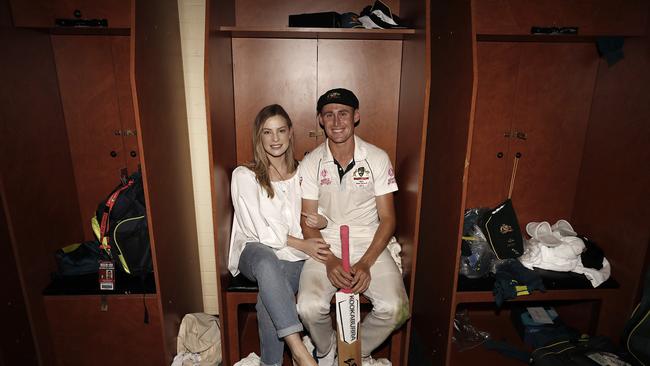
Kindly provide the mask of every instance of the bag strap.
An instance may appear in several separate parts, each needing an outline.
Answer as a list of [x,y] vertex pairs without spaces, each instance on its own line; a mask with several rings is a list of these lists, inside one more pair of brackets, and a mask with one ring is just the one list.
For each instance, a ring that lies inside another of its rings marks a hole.
[[518,164],[519,160],[521,156],[521,153],[517,152],[514,159],[513,166],[508,194],[507,199],[511,199],[512,194],[514,187],[516,176]]
[[130,187],[134,184],[134,180],[130,179],[127,184],[120,188],[110,195],[105,204],[105,208],[102,217],[100,227],[100,247],[107,251],[111,255],[110,251],[111,247],[107,239],[106,235],[108,231],[110,226],[109,221],[110,214],[119,194]]

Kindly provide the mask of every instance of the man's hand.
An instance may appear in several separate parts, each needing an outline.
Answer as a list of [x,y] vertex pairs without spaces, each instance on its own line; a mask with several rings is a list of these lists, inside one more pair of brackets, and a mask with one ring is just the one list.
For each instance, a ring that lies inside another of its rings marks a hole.
[[328,254],[332,254],[329,249],[329,245],[321,238],[311,238],[309,239],[303,239],[303,245],[301,250],[317,261],[321,263],[325,263],[328,258]]
[[351,269],[351,273],[353,276],[352,282],[352,286],[351,290],[356,294],[365,292],[368,288],[371,280],[370,267],[368,264],[362,261],[360,261],[353,265]]
[[330,281],[332,285],[338,288],[351,288],[352,284],[353,276],[347,272],[343,270],[342,260],[338,258],[331,253],[325,263],[327,272],[327,276]]

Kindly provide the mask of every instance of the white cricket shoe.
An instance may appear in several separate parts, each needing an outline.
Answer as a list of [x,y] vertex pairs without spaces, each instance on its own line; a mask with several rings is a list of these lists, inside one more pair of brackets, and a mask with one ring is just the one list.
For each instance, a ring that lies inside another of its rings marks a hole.
[[387,359],[386,358],[374,359],[370,356],[362,358],[362,366],[392,366],[392,363]]

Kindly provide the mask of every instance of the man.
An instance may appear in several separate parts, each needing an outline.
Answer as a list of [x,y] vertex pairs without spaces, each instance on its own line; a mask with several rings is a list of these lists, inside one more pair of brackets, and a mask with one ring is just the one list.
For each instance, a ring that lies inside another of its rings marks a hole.
[[[305,157],[300,166],[300,176],[302,187],[302,210],[306,213],[320,213],[328,219],[328,226],[320,231],[306,226],[304,216],[301,225],[305,238],[323,237],[330,246],[330,252],[323,263],[309,258],[303,267],[298,296],[298,312],[315,345],[320,365],[333,365],[336,353],[336,336],[329,313],[331,299],[338,288],[351,288],[353,292],[363,294],[372,302],[373,308],[361,323],[361,351],[364,365],[373,365],[370,353],[409,317],[409,303],[400,272],[386,248],[395,228],[395,216],[392,193],[397,190],[394,172],[387,154],[379,148],[362,140],[353,133],[360,120],[359,101],[352,91],[338,88],[328,91],[319,98],[317,105],[317,118],[327,137],[326,141]],[[350,273],[345,272],[342,267],[339,225],[348,225],[350,229]]]

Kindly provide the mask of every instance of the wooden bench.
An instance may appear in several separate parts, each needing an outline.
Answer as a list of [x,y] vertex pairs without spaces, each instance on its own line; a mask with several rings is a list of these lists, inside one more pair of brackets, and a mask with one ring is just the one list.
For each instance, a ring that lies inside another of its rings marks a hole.
[[[225,301],[226,307],[225,315],[227,315],[225,336],[229,338],[228,347],[228,353],[232,364],[244,356],[239,353],[241,349],[239,340],[240,334],[243,330],[239,320],[239,307],[242,305],[253,305],[257,303],[257,297],[258,291],[256,283],[248,280],[243,275],[239,275],[231,279],[226,291]],[[403,354],[405,337],[406,325],[404,325],[392,333],[390,340],[389,352],[386,356],[394,366],[400,366]],[[369,307],[370,301],[361,295],[361,301],[362,307]]]

